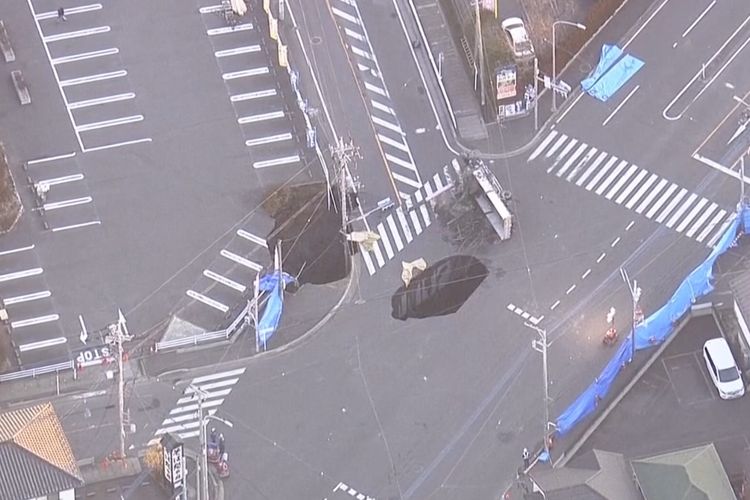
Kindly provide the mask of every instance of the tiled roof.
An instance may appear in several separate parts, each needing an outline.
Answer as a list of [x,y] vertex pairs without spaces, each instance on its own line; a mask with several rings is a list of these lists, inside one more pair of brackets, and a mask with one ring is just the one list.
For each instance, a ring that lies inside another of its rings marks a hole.
[[0,414],[0,500],[34,498],[80,486],[83,482],[81,474],[56,412],[50,403],[47,403]]

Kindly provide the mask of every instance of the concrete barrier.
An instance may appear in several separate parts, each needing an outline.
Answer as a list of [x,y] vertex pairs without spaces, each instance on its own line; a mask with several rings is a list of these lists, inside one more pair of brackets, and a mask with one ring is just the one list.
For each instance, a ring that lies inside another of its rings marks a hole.
[[9,63],[15,61],[15,55],[10,42],[10,39],[5,26],[4,21],[0,20],[0,50],[2,50],[6,63]]
[[21,71],[19,70],[15,70],[11,72],[11,77],[18,96],[20,101],[22,105],[26,105],[31,103],[31,99],[27,85]]

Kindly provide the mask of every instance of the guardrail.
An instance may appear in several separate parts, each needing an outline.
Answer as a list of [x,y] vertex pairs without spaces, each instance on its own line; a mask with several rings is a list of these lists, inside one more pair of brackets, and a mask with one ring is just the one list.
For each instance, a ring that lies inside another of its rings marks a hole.
[[0,383],[10,381],[26,378],[34,378],[37,376],[52,373],[58,373],[61,371],[70,370],[74,370],[74,363],[73,359],[68,361],[46,366],[13,372],[0,375]]

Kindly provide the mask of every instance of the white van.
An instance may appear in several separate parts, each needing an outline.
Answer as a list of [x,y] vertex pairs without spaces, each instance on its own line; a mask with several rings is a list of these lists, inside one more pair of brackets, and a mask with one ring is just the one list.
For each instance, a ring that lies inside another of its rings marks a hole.
[[717,389],[722,399],[731,399],[738,398],[744,395],[745,391],[744,384],[740,372],[734,359],[728,344],[724,338],[720,337],[706,341],[703,348],[703,356],[708,370],[713,382]]

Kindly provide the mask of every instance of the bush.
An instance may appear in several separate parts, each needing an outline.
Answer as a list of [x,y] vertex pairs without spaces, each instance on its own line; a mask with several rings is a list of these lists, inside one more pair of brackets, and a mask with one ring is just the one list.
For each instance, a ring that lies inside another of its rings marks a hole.
[[14,225],[20,217],[22,208],[16,188],[11,175],[6,155],[2,143],[0,143],[0,234],[4,234],[11,230]]

